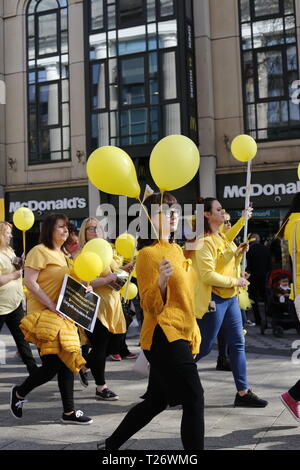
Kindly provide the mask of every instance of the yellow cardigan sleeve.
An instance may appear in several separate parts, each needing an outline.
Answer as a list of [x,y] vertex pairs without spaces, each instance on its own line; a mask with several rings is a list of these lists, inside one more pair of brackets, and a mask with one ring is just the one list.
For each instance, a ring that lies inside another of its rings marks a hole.
[[215,255],[214,251],[210,243],[204,241],[202,248],[196,251],[196,260],[199,274],[203,282],[211,286],[229,288],[237,286],[238,283],[237,278],[226,276],[220,274],[215,271],[216,268]]
[[161,313],[164,307],[164,303],[160,291],[158,284],[159,276],[159,264],[155,260],[151,251],[147,248],[143,248],[140,252],[137,258],[136,267],[137,278],[140,298],[141,306],[144,310],[157,315]]
[[245,219],[246,218],[242,217],[226,232],[224,232],[224,234],[229,241],[232,242],[237,236],[245,224]]

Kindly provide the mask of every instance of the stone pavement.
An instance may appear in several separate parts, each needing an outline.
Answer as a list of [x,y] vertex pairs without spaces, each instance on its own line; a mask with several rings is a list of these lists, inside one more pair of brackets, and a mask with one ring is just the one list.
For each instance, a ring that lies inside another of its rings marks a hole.
[[[246,337],[249,383],[256,393],[270,402],[265,409],[242,409],[233,407],[235,389],[231,373],[215,371],[217,352],[215,348],[208,357],[201,360],[198,364],[198,368],[205,392],[205,415],[206,429],[205,448],[213,450],[245,449],[250,450],[300,450],[300,427],[284,407],[278,397],[299,379],[300,366],[292,363],[292,353],[300,361],[300,338],[294,330],[287,331],[284,338],[279,339],[273,337],[271,330],[267,330],[265,336],[261,336],[258,327],[249,327]],[[113,431],[129,408],[139,400],[139,396],[145,391],[147,380],[132,371],[133,361],[128,359],[121,362],[107,361],[107,385],[120,395],[120,400],[115,402],[99,402],[94,399],[95,387],[91,378],[89,388],[83,389],[77,377],[75,383],[75,402],[77,409],[81,409],[94,419],[94,424],[84,427],[60,424],[61,404],[56,379],[32,392],[28,397],[29,401],[24,407],[22,420],[17,420],[11,416],[8,406],[9,395],[11,384],[20,383],[26,376],[26,369],[15,355],[15,345],[8,331],[4,328],[0,336],[0,450],[95,450],[97,441],[107,436]],[[134,450],[182,450],[180,435],[180,425],[181,409],[177,407],[168,409],[157,417],[146,427],[125,444],[123,448]],[[128,343],[132,352],[138,352],[138,338],[129,338]],[[6,364],[1,364],[3,357],[3,347],[5,343]],[[33,353],[38,357],[35,348]]]

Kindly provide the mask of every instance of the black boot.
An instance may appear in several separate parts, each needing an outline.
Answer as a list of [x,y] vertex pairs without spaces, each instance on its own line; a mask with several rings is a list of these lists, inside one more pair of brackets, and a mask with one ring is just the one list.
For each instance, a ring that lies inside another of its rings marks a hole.
[[231,368],[230,362],[228,357],[224,356],[218,356],[216,368],[216,370],[223,371],[229,371],[233,370]]

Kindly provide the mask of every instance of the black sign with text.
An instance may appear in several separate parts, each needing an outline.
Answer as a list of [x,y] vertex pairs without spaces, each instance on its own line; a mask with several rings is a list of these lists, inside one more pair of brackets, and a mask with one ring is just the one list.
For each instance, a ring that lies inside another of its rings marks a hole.
[[92,332],[94,328],[100,303],[100,297],[93,292],[87,292],[86,287],[74,279],[67,275],[65,275],[61,290],[57,304],[57,310],[64,315],[72,320],[77,324],[87,330]]

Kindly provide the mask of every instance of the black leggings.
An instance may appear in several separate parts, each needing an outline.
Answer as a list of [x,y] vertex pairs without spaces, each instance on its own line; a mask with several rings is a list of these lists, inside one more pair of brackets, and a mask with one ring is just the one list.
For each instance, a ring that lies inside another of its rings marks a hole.
[[42,366],[37,368],[17,389],[18,394],[22,397],[24,397],[34,389],[41,385],[50,381],[57,373],[57,379],[63,405],[63,409],[66,414],[74,410],[73,388],[74,384],[74,375],[70,369],[63,363],[57,355],[53,354],[46,355],[41,356]]
[[[156,416],[166,409],[168,403],[164,396],[160,401],[154,401],[148,398],[135,406],[129,411],[119,426],[111,436],[106,441],[106,450],[116,450],[133,435],[144,427]],[[203,404],[200,402],[192,402],[182,404],[181,437],[184,450],[203,450],[204,446]]]
[[93,332],[86,331],[86,335],[87,335],[90,342],[91,349],[86,358],[87,363],[86,367],[90,369],[93,376],[95,380],[97,386],[105,384],[105,368],[106,358],[109,353],[110,343],[114,335],[105,327],[103,325],[97,317]]
[[[169,402],[173,405],[181,403],[183,412],[181,423],[181,437],[184,450],[204,450],[204,404],[203,391],[196,367],[187,341],[179,340],[169,343],[161,329],[157,327],[154,334],[151,351],[144,351],[147,358],[150,363],[150,373],[147,392],[144,401],[134,406],[127,414],[113,434],[106,441],[106,450],[118,450],[128,439],[145,426],[157,415],[167,408]],[[174,388],[179,389],[179,396],[172,395]]]
[[23,333],[20,328],[20,322],[24,316],[24,312],[21,304],[15,310],[8,314],[0,315],[0,332],[4,323],[5,323],[9,329],[15,341],[16,345],[21,357],[23,362],[26,366],[29,373],[32,373],[38,367],[32,353],[31,348],[28,342],[24,338]]

